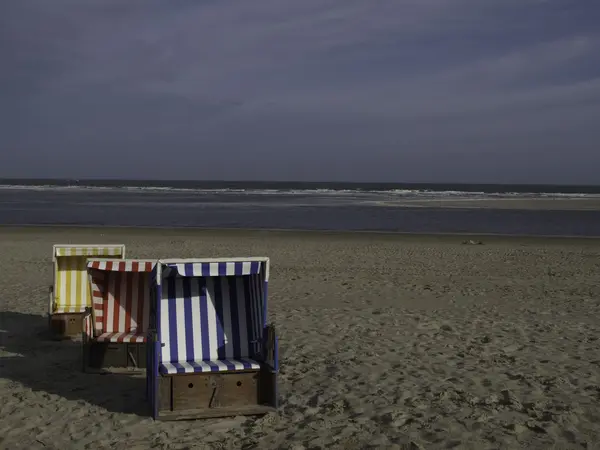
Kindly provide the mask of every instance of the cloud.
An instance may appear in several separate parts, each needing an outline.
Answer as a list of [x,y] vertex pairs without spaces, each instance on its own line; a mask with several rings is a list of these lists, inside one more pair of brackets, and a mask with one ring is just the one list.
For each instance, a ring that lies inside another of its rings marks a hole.
[[[521,180],[511,175],[511,167],[527,162],[536,181],[594,181],[587,167],[600,163],[600,154],[590,145],[600,137],[594,118],[600,116],[600,32],[600,9],[589,2],[513,0],[483,2],[472,0],[408,0],[403,2],[343,0],[180,1],[55,1],[23,0],[0,4],[0,59],[8,69],[0,73],[0,116],[7,129],[1,137],[0,176],[38,174],[49,169],[58,176],[106,176],[115,172],[97,154],[133,161],[120,176],[235,178],[254,160],[261,168],[252,173],[260,178],[317,177],[309,170],[322,160],[331,161],[317,172],[320,178],[430,178],[432,157],[451,159],[435,172],[440,181],[464,175],[465,160],[481,178]],[[159,159],[167,147],[173,157],[158,169],[149,164],[136,167],[133,162],[151,154]],[[551,147],[556,166],[537,168],[533,161]],[[482,155],[506,162],[500,174],[477,161]],[[210,166],[191,171],[184,161],[210,161]],[[403,170],[391,172],[381,167],[399,167]],[[54,157],[41,156],[51,147]],[[462,155],[455,164],[449,155]],[[30,164],[35,160],[46,160],[43,165]]]

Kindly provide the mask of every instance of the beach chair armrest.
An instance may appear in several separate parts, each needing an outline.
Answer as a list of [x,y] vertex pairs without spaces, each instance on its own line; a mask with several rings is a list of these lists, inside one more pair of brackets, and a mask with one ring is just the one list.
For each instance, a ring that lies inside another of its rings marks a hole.
[[149,351],[155,352],[156,347],[158,343],[158,333],[156,329],[151,328],[147,330],[146,335],[146,345]]
[[92,310],[90,307],[86,307],[83,315],[82,316],[82,342],[87,343],[93,339],[92,316]]
[[278,346],[278,338],[276,333],[276,329],[274,324],[269,324],[264,328],[263,341],[263,359],[266,364],[270,366],[273,371],[277,372],[279,368],[278,353],[279,353]]
[[158,335],[157,330],[153,328],[149,328],[146,333],[146,358],[147,370],[151,371],[156,372],[158,368],[157,351],[157,343]]
[[154,328],[148,328],[146,334],[146,336],[148,340],[149,343],[152,339],[152,341],[156,341],[157,335],[157,330]]
[[49,292],[48,307],[48,314],[51,316],[54,310],[54,293],[53,286],[50,286]]

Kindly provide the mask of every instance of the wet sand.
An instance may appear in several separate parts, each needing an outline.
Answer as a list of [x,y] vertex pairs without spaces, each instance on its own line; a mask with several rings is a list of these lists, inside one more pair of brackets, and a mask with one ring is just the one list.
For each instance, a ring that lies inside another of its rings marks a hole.
[[[117,449],[262,448],[305,449],[421,448],[502,449],[596,448],[600,439],[600,239],[507,238],[490,236],[429,236],[374,233],[346,233],[68,228],[0,228],[0,448],[110,448]],[[52,282],[51,249],[54,243],[125,243],[130,258],[243,256],[269,256],[272,263],[268,314],[278,327],[281,339],[280,412],[257,419],[244,417],[185,422],[154,422],[147,417],[143,378],[81,374],[79,344],[49,341],[45,335],[48,285]],[[482,245],[464,245],[469,240],[482,241]]]

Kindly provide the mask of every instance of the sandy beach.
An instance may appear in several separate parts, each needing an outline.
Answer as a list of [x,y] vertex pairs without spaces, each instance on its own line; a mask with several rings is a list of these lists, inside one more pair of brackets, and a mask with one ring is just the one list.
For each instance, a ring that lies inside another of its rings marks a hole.
[[[600,239],[572,239],[397,235],[379,233],[345,233],[69,228],[0,228],[0,447],[10,449],[149,449],[276,449],[362,449],[367,448],[446,449],[584,449],[600,448]],[[80,369],[80,344],[48,340],[46,333],[47,290],[52,281],[51,248],[56,243],[125,243],[130,258],[248,256],[271,257],[269,315],[278,327],[281,341],[280,412],[259,418],[240,417],[182,422],[154,422],[146,412],[143,377],[83,374]],[[482,241],[482,245],[464,245],[470,239]]]

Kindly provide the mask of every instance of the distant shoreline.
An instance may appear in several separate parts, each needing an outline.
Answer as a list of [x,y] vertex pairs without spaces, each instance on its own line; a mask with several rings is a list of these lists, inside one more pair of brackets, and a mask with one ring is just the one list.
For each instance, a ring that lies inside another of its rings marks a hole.
[[343,232],[413,234],[461,233],[465,235],[497,234],[502,236],[529,235],[544,236],[579,236],[600,237],[600,194],[470,194],[453,191],[435,192],[399,191],[375,192],[302,190],[296,189],[281,191],[248,189],[242,191],[214,190],[135,188],[75,188],[0,189],[0,222],[6,226],[26,226],[121,227],[204,230],[219,228],[290,231]]
[[70,235],[77,234],[89,235],[91,231],[108,237],[113,234],[126,235],[147,235],[153,237],[157,234],[168,234],[180,236],[197,236],[203,234],[208,236],[223,237],[256,237],[268,234],[274,236],[288,237],[308,235],[312,238],[333,239],[339,238],[348,239],[398,240],[412,242],[461,243],[468,241],[480,241],[485,244],[513,242],[520,244],[565,244],[586,242],[591,245],[600,245],[600,236],[542,235],[497,234],[487,233],[429,233],[399,232],[367,230],[362,231],[348,230],[261,229],[257,228],[224,228],[129,226],[66,225],[0,225],[0,234],[27,235],[38,232],[53,232]]
[[124,187],[191,189],[202,189],[299,190],[354,190],[358,192],[379,191],[400,191],[407,190],[436,192],[451,191],[488,194],[492,193],[575,194],[600,194],[600,185],[569,184],[499,183],[431,182],[393,182],[387,181],[377,182],[331,181],[282,181],[232,180],[178,180],[110,179],[100,178],[82,179],[71,178],[61,179],[29,178],[0,178],[0,185],[13,186],[41,187],[45,186],[58,187],[109,187],[113,188]]
[[373,202],[373,204],[390,207],[404,207],[408,208],[415,207],[461,209],[501,209],[524,210],[580,211],[600,211],[600,198],[572,197],[556,197],[554,198],[444,198],[418,199],[379,200]]

